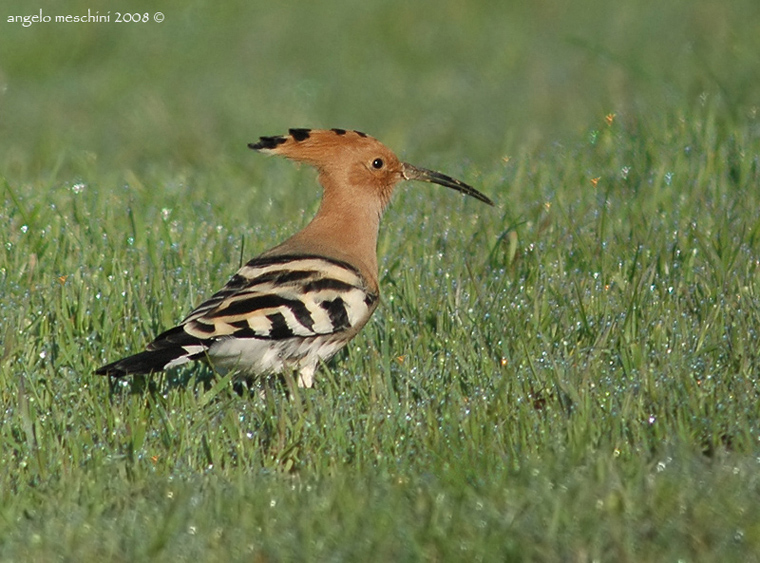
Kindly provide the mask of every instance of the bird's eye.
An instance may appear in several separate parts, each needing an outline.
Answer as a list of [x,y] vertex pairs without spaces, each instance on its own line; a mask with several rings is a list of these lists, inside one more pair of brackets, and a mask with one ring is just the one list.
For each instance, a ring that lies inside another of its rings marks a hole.
[[377,169],[381,169],[383,167],[384,163],[382,159],[378,158],[376,158],[372,163],[373,168]]

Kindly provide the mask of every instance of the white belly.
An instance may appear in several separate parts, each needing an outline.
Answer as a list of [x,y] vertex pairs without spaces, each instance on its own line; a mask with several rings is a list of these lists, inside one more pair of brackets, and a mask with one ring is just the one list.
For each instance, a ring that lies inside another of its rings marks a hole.
[[346,342],[331,335],[303,338],[291,338],[280,340],[268,340],[252,338],[242,339],[238,338],[220,339],[209,348],[208,355],[214,367],[239,370],[243,375],[258,376],[289,371],[299,371],[299,387],[311,387],[313,383],[313,375],[320,361],[326,361],[344,346]]

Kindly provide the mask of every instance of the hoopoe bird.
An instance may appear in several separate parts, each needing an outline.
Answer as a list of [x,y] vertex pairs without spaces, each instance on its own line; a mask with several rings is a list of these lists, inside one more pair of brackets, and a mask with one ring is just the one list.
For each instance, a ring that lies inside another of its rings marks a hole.
[[419,180],[449,187],[493,206],[490,199],[469,185],[443,174],[401,162],[386,146],[362,132],[339,129],[323,130],[291,129],[285,136],[265,136],[248,147],[261,153],[278,155],[314,166],[323,189],[321,204],[315,216],[307,226],[280,244],[251,260],[236,272],[224,287],[192,311],[179,325],[160,334],[141,352],[100,367],[95,373],[115,377],[161,371],[195,360],[206,360],[215,368],[238,370],[240,376],[248,378],[280,373],[297,376],[298,387],[311,387],[319,363],[330,359],[360,331],[372,315],[379,302],[377,242],[380,219],[397,183],[406,180]]

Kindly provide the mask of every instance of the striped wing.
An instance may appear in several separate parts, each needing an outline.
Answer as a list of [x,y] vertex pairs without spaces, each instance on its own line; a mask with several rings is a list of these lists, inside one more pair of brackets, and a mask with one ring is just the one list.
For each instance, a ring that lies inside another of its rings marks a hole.
[[116,376],[157,371],[178,366],[193,360],[208,358],[217,366],[234,368],[253,375],[295,368],[301,372],[301,383],[310,387],[313,372],[319,361],[328,359],[356,334],[369,319],[378,303],[377,291],[369,288],[360,272],[345,262],[312,256],[290,256],[255,258],[238,271],[222,289],[195,309],[177,326],[161,334],[142,352],[106,365],[96,370],[97,374]]
[[313,256],[278,256],[252,260],[237,272],[223,288],[189,314],[178,326],[158,336],[148,347],[148,351],[160,351],[167,348],[182,349],[184,353],[164,367],[171,367],[207,356],[222,366],[233,365],[247,372],[278,371],[283,365],[294,364],[308,355],[311,364],[330,357],[365,324],[377,305],[378,295],[369,288],[357,270],[344,262]]
[[293,337],[310,337],[358,330],[366,323],[374,309],[378,296],[369,289],[357,270],[345,263],[318,257],[281,256],[273,258],[254,259],[238,271],[225,287],[199,306],[181,322],[181,326],[186,333],[202,340],[230,337],[278,340]]

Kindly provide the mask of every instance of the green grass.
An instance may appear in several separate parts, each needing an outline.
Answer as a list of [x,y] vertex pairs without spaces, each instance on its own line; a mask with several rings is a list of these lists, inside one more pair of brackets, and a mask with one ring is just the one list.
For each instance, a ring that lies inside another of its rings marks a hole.
[[[760,46],[758,3],[751,0],[606,3],[587,0],[565,7],[557,3],[364,2],[349,9],[344,3],[165,3],[163,24],[9,24],[6,16],[37,13],[20,2],[2,10],[0,42],[0,560],[404,561],[748,561],[760,554]],[[382,307],[348,349],[318,372],[318,386],[291,400],[278,391],[261,398],[237,395],[229,381],[200,366],[116,387],[91,372],[104,362],[138,350],[225,282],[239,264],[300,228],[316,210],[319,194],[313,171],[251,153],[245,143],[295,126],[359,128],[379,138],[410,162],[460,177],[499,202],[494,209],[429,184],[401,186],[384,219],[380,242]],[[40,5],[47,14],[79,13],[93,6],[74,1]],[[132,2],[121,10],[155,12],[153,4]]]

